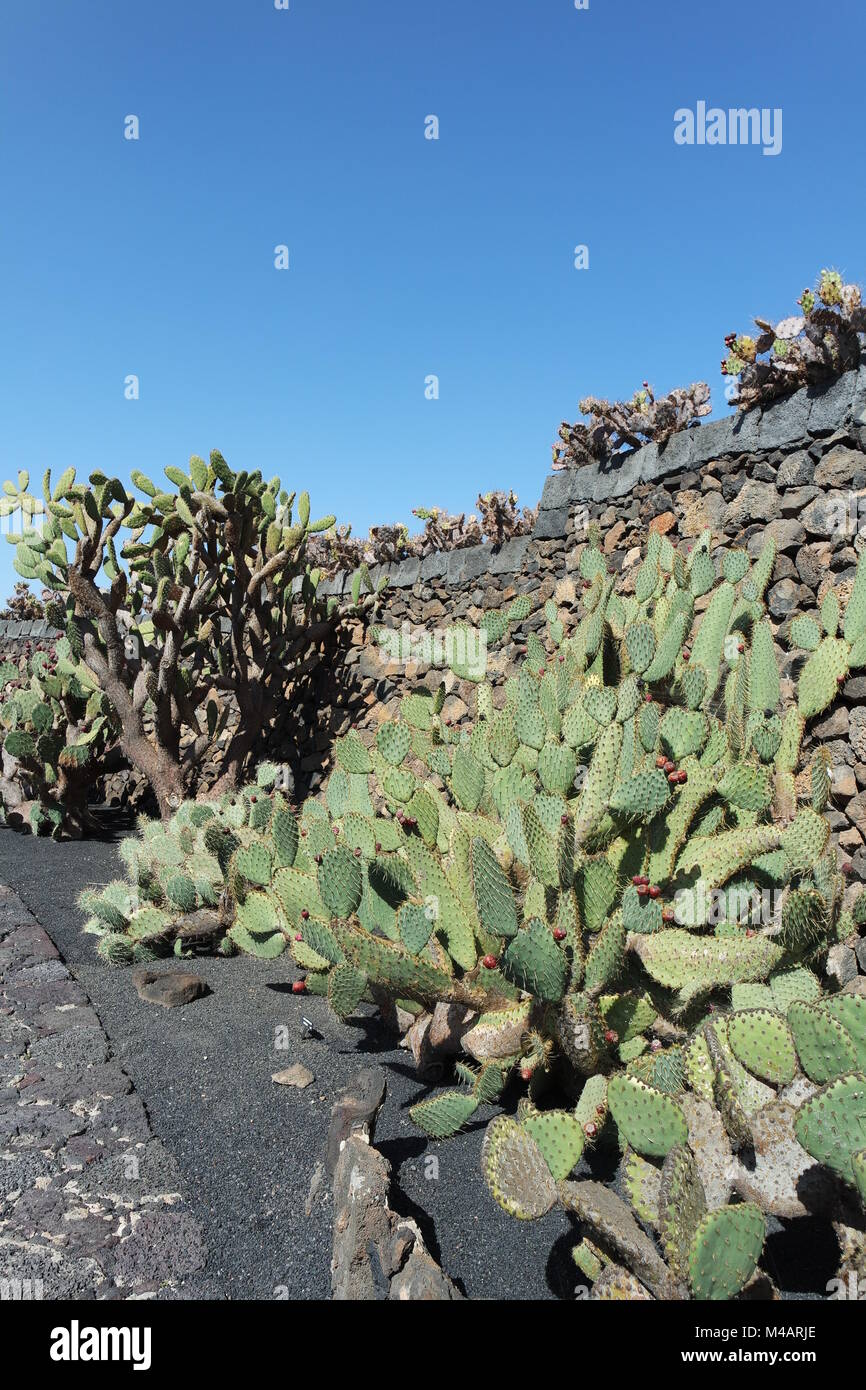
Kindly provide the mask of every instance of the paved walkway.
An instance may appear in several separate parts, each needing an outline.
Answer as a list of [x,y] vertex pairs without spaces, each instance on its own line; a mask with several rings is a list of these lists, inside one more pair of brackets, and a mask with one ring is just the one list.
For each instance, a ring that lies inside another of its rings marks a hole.
[[174,1160],[151,1131],[145,1108],[124,1071],[112,1058],[110,1044],[84,991],[67,970],[50,938],[10,888],[0,884],[0,1298],[112,1298],[184,1296],[185,1280],[203,1268],[206,1256],[201,1229],[182,1196],[182,1178]]

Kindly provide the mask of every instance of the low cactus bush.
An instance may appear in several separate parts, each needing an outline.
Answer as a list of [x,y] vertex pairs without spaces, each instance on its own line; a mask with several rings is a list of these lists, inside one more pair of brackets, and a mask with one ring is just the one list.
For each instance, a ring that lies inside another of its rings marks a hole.
[[0,732],[2,736],[2,775],[0,779],[0,800],[7,825],[27,825],[35,833],[78,837],[94,826],[88,803],[94,785],[106,770],[108,757],[116,743],[118,727],[114,709],[88,670],[75,656],[67,637],[29,651],[18,663],[8,660],[0,664]]
[[[485,680],[477,682],[475,720],[459,730],[443,717],[445,689],[413,691],[368,746],[356,732],[340,740],[325,795],[292,812],[261,769],[259,786],[206,806],[184,807],[167,827],[147,828],[123,850],[133,878],[85,904],[108,959],[136,958],[135,905],[147,900],[163,915],[143,947],[184,951],[184,924],[212,905],[220,947],[271,958],[287,951],[340,1018],[371,1002],[400,1022],[419,1065],[453,1057],[457,1080],[412,1107],[413,1122],[432,1139],[445,1139],[498,1101],[509,1084],[523,1091],[515,1120],[503,1114],[489,1122],[481,1161],[492,1197],[513,1216],[533,1220],[558,1202],[579,1216],[584,1235],[574,1257],[599,1297],[726,1298],[767,1285],[758,1270],[767,1214],[799,1215],[800,1175],[817,1166],[855,1204],[863,1182],[866,999],[829,990],[821,966],[831,945],[855,939],[866,921],[866,897],[848,889],[829,843],[827,766],[819,755],[803,768],[802,741],[815,704],[809,663],[841,626],[854,667],[866,621],[866,556],[843,612],[824,599],[818,638],[800,676],[798,702],[784,708],[773,634],[763,600],[776,557],[772,539],[758,557],[714,547],[707,533],[686,553],[654,532],[630,594],[618,594],[596,532],[580,556],[583,612],[571,633],[551,601],[545,638],[533,631],[501,700]],[[597,1149],[620,1152],[623,1198],[573,1173]],[[863,1258],[855,1216],[843,1228],[852,1262]],[[529,607],[488,619],[500,634]],[[757,1167],[738,1155],[761,1153]]]
[[[133,469],[131,491],[118,479],[96,472],[83,484],[69,467],[54,484],[49,469],[43,481],[43,499],[31,494],[26,472],[4,487],[0,515],[20,513],[22,525],[14,535],[16,571],[26,580],[39,580],[56,595],[45,610],[49,621],[64,631],[70,660],[82,685],[99,691],[113,710],[122,754],[150,783],[166,819],[196,790],[204,751],[222,748],[216,795],[242,783],[257,747],[284,705],[293,668],[330,639],[343,613],[336,599],[319,597],[320,571],[306,559],[308,538],[333,526],[333,516],[311,521],[309,494],[288,494],[277,476],[266,482],[259,472],[234,471],[216,450],[208,463],[193,455],[187,472],[169,464],[162,484]],[[236,702],[241,718],[231,737],[219,744],[229,717],[229,696]],[[351,594],[355,612],[361,602],[361,583]]]
[[412,536],[403,524],[371,526],[367,539],[353,536],[351,526],[333,526],[324,533],[311,538],[308,549],[311,559],[326,573],[400,562],[408,558],[422,558],[431,553],[451,551],[481,544],[486,540],[496,545],[518,536],[532,533],[538,508],[519,507],[517,495],[512,491],[494,491],[478,495],[477,504],[480,515],[452,514],[441,508],[416,508],[412,513],[424,522],[424,530]]
[[26,582],[20,581],[14,585],[13,595],[8,598],[5,606],[0,612],[0,620],[19,622],[41,621],[45,619],[44,603],[52,597],[46,590],[43,599],[39,599],[32,592]]
[[866,330],[866,314],[858,285],[844,283],[840,274],[834,270],[823,269],[814,288],[804,290],[798,302],[801,312],[775,324],[756,317],[757,334],[729,334],[724,341],[729,355],[721,363],[722,374],[737,379],[737,391],[734,402],[743,410],[793,392],[806,385],[822,383],[859,366],[863,358],[862,338]]
[[673,434],[696,423],[711,412],[709,385],[700,381],[686,388],[678,388],[658,400],[648,382],[644,382],[642,387],[629,402],[612,402],[592,397],[585,398],[578,403],[581,415],[589,417],[589,423],[564,421],[560,427],[558,440],[553,447],[553,470],[560,470],[598,463],[608,463],[624,450],[637,448],[651,440],[663,445]]

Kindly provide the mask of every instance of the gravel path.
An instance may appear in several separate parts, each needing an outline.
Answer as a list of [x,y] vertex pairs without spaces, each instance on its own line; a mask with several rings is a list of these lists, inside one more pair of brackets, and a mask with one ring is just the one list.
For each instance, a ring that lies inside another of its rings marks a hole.
[[[75,900],[84,885],[103,884],[119,874],[116,846],[107,841],[59,844],[3,829],[0,833],[0,883],[9,884],[50,935],[72,975],[89,998],[110,1041],[112,1060],[125,1072],[144,1105],[151,1131],[181,1174],[184,1200],[208,1253],[204,1268],[179,1271],[164,1296],[233,1298],[327,1298],[330,1291],[331,1215],[329,1196],[322,1187],[305,1214],[311,1175],[323,1146],[332,1099],[359,1067],[375,1061],[387,1072],[389,1093],[376,1126],[376,1142],[395,1169],[395,1206],[418,1219],[430,1249],[471,1298],[572,1298],[577,1273],[570,1259],[569,1219],[559,1212],[533,1224],[516,1222],[500,1211],[487,1193],[477,1165],[484,1122],[445,1144],[424,1140],[412,1126],[406,1110],[422,1093],[411,1063],[373,1016],[338,1024],[321,998],[292,996],[289,985],[296,972],[288,959],[262,963],[246,957],[158,963],[156,969],[188,968],[206,980],[212,993],[183,1008],[167,1010],[140,1001],[127,970],[108,967],[96,958],[94,938],[82,935]],[[271,1074],[297,1060],[312,1069],[316,1082],[302,1092],[273,1084]],[[305,1038],[301,1017],[310,1019],[322,1037]]]

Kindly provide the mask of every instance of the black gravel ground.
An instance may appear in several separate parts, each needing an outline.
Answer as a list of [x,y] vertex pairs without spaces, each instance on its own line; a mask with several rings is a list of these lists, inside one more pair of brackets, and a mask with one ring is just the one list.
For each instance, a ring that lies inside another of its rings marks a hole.
[[[187,1181],[190,1209],[202,1224],[210,1255],[204,1275],[184,1284],[183,1296],[242,1299],[327,1298],[330,1290],[331,1209],[324,1183],[305,1214],[310,1180],[324,1142],[332,1099],[355,1070],[373,1062],[385,1068],[389,1093],[377,1124],[376,1141],[395,1169],[394,1206],[417,1219],[432,1251],[469,1297],[484,1299],[573,1299],[578,1274],[570,1258],[570,1222],[560,1211],[532,1224],[509,1219],[488,1196],[478,1165],[485,1120],[445,1144],[426,1141],[413,1127],[406,1111],[423,1093],[411,1063],[373,1016],[339,1025],[320,998],[292,996],[289,983],[297,975],[290,961],[262,962],[245,957],[159,964],[156,969],[190,968],[207,980],[212,993],[182,1009],[165,1010],[140,1001],[127,970],[108,967],[95,956],[95,938],[83,935],[76,898],[83,886],[104,884],[120,873],[113,840],[59,844],[1,829],[0,880],[12,886],[47,931],[95,1007],[118,1059],[146,1106],[154,1133],[172,1153]],[[303,1092],[275,1085],[271,1073],[298,1060],[313,1070],[316,1082]],[[305,1038],[301,1023],[306,1015],[322,1038]]]

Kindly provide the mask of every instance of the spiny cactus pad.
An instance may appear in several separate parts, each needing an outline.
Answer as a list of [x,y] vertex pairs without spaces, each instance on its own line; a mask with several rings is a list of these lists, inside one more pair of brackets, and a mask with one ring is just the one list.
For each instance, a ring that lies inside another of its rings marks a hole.
[[536,1113],[523,1120],[523,1128],[536,1142],[554,1178],[559,1181],[568,1177],[583,1153],[585,1137],[582,1127],[574,1116],[563,1110],[550,1110]]
[[740,1292],[753,1275],[762,1251],[765,1234],[765,1218],[759,1207],[750,1202],[734,1206],[728,1206],[706,1214],[699,1224],[692,1239],[688,1263],[690,1284],[696,1300],[730,1300]]
[[564,953],[557,944],[549,928],[538,919],[533,919],[525,925],[510,942],[502,957],[501,968],[505,977],[518,987],[545,1001],[556,1002],[562,998],[566,986],[567,968]]
[[610,1078],[607,1091],[610,1112],[625,1141],[640,1154],[649,1157],[664,1157],[673,1147],[687,1143],[688,1133],[685,1117],[675,1100],[632,1076],[618,1075]]
[[866,1146],[866,1073],[853,1072],[831,1082],[800,1107],[795,1122],[795,1135],[808,1152],[832,1169],[848,1182],[855,1183],[857,1179],[852,1157]]
[[473,1095],[457,1090],[442,1092],[428,1100],[421,1102],[410,1109],[411,1118],[418,1127],[433,1138],[446,1138],[456,1133],[468,1120],[478,1107],[478,1101]]
[[545,1215],[555,1204],[557,1197],[556,1182],[538,1145],[522,1125],[506,1116],[499,1116],[492,1121],[486,1131],[481,1154],[481,1166],[491,1194],[501,1207],[511,1215],[523,1220],[533,1220]]
[[689,1275],[689,1257],[695,1233],[707,1210],[707,1201],[694,1156],[687,1145],[679,1144],[671,1149],[665,1159],[661,1174],[658,1197],[658,1228],[660,1241],[669,1265],[680,1282],[687,1282]]
[[790,1029],[782,1017],[771,1010],[760,1008],[752,1008],[734,1013],[728,1021],[727,1036],[730,1046],[738,1060],[757,1076],[777,1085],[785,1085],[793,1080],[798,1068],[798,1059]]

